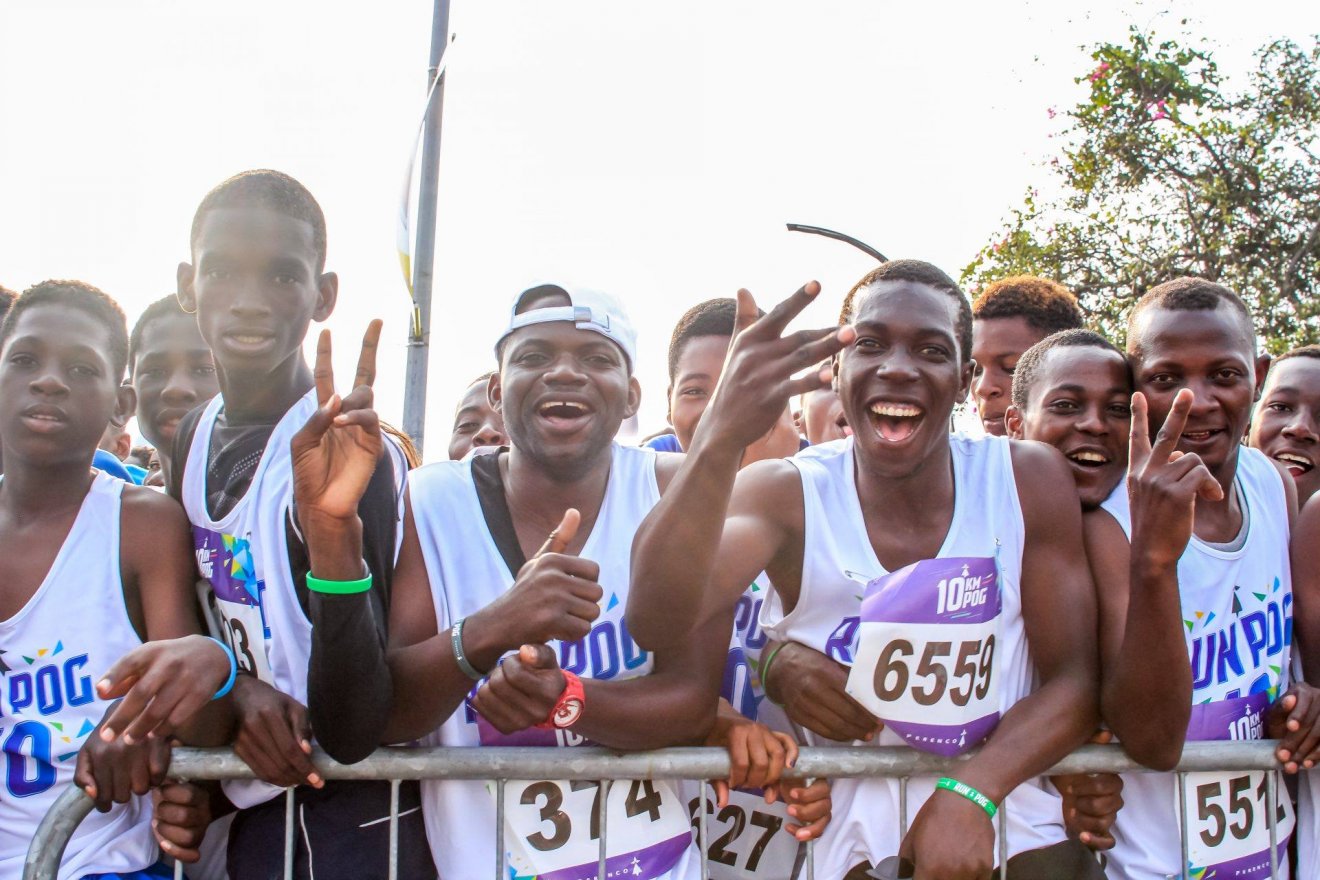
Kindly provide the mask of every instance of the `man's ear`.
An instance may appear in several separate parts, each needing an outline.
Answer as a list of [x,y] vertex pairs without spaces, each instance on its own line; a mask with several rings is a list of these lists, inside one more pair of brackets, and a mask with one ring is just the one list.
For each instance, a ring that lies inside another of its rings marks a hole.
[[134,415],[136,410],[137,396],[135,388],[129,383],[125,382],[116,389],[116,408],[110,420],[119,427],[124,427]]
[[627,405],[625,409],[624,419],[632,418],[640,410],[641,397],[641,387],[639,382],[635,376],[630,376],[629,381],[629,389]]
[[672,414],[672,400],[673,388],[672,384],[666,389],[666,422],[672,427],[673,423]]
[[1006,433],[1009,438],[1017,440],[1025,439],[1025,426],[1023,417],[1016,405],[1010,405],[1005,412],[1004,421]]
[[502,389],[500,373],[496,371],[491,374],[488,381],[487,392],[487,396],[488,402],[494,411],[502,414]]
[[319,298],[313,314],[313,320],[319,323],[325,321],[332,313],[337,301],[339,279],[335,272],[325,272],[319,278],[317,283]]
[[1272,357],[1267,353],[1262,353],[1256,358],[1255,365],[1255,389],[1254,400],[1258,402],[1261,398],[1264,384],[1272,362]]
[[176,296],[182,310],[187,313],[194,314],[198,308],[194,289],[194,280],[195,274],[194,267],[189,262],[180,262],[176,269]]

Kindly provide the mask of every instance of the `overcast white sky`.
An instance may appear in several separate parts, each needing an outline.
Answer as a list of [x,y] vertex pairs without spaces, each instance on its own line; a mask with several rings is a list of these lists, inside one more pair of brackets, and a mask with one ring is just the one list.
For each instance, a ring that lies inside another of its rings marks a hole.
[[[1088,67],[1082,44],[1123,37],[1129,22],[1175,30],[1182,15],[1215,44],[1223,68],[1241,72],[1254,48],[1274,38],[1320,32],[1320,6],[1309,2],[1110,3],[1104,11],[1069,2],[904,3],[858,0],[635,3],[454,0],[450,27],[457,37],[446,93],[426,458],[442,458],[455,400],[469,379],[494,366],[491,349],[512,295],[533,281],[563,279],[613,291],[627,303],[640,330],[644,431],[664,424],[665,350],[673,323],[692,303],[746,286],[770,302],[817,277],[826,289],[809,322],[828,325],[846,290],[872,263],[846,245],[783,231],[788,220],[850,231],[893,257],[928,258],[956,276],[1030,185],[1048,184],[1042,161],[1050,155],[1048,107],[1069,107],[1081,92],[1072,79]],[[377,400],[383,416],[400,423],[408,303],[395,256],[393,216],[424,93],[432,4],[424,0],[352,5],[299,0],[227,0],[223,3],[122,0],[0,0],[0,282],[17,290],[48,277],[84,278],[120,299],[132,320],[152,300],[171,291],[196,204],[212,185],[243,168],[274,167],[298,176],[322,202],[329,224],[329,267],[341,274],[341,303],[331,321],[345,372],[361,329],[371,316],[387,321]]]

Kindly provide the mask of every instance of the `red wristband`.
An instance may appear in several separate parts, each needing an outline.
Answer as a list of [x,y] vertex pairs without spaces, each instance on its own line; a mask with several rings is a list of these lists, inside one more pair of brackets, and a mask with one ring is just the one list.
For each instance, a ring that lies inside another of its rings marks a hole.
[[572,727],[580,718],[585,706],[585,694],[581,680],[576,674],[562,670],[566,686],[546,719],[535,727],[542,729],[564,729]]

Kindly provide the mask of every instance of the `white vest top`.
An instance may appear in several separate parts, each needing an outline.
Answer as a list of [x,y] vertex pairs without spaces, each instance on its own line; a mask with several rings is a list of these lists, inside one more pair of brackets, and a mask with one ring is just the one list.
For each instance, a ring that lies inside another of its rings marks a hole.
[[[318,406],[314,388],[292,406],[275,425],[246,493],[220,521],[211,519],[206,501],[206,479],[212,430],[224,403],[221,395],[214,396],[199,419],[184,467],[182,489],[184,507],[190,521],[200,576],[210,583],[222,629],[241,668],[305,705],[307,701],[307,670],[310,657],[312,625],[300,606],[289,566],[285,524],[293,501],[290,441]],[[264,802],[283,790],[256,780],[224,782],[225,792],[240,809]]]
[[[1292,597],[1287,500],[1281,474],[1263,453],[1243,446],[1239,452],[1235,487],[1244,505],[1245,540],[1237,550],[1224,550],[1193,536],[1178,563],[1178,578],[1185,637],[1193,672],[1193,712],[1187,735],[1188,740],[1259,739],[1263,737],[1262,713],[1288,687],[1292,636]],[[1263,773],[1188,773],[1186,785],[1189,826],[1189,856],[1192,872],[1217,866],[1224,877],[1268,877],[1269,864]],[[1181,875],[1181,851],[1176,820],[1179,797],[1174,773],[1124,773],[1123,805],[1113,829],[1116,845],[1110,852],[1110,877],[1157,878]],[[1102,505],[1131,539],[1131,521],[1126,484],[1120,484]],[[1283,806],[1278,841],[1284,846],[1293,821],[1291,805]],[[1287,877],[1287,858],[1280,857],[1280,876]],[[1287,797],[1280,775],[1277,788],[1286,803]],[[1239,798],[1249,788],[1249,799]]]
[[[605,497],[581,556],[598,562],[603,593],[600,616],[585,639],[574,643],[553,642],[561,667],[584,678],[618,680],[649,674],[654,659],[629,636],[624,617],[630,581],[632,540],[639,525],[659,500],[654,451],[615,444]],[[510,589],[514,580],[487,527],[471,472],[473,459],[433,463],[411,473],[408,493],[433,597],[439,633],[491,603]],[[596,786],[549,781],[511,782],[506,787],[508,864],[519,876],[534,875],[549,880],[595,876],[598,842],[590,837]],[[608,798],[609,870],[630,878],[688,880],[699,876],[699,856],[691,838],[688,814],[671,784],[643,785],[621,781],[614,784]],[[494,861],[496,831],[494,785],[482,782],[422,781],[422,792],[427,832],[441,880],[462,880],[489,875]],[[527,730],[505,738],[464,703],[426,742],[444,746],[512,745],[575,746],[585,742],[570,731]]]
[[[815,447],[810,455],[790,459],[801,474],[805,514],[804,554],[801,589],[795,608],[785,616],[779,595],[772,590],[762,610],[762,622],[773,639],[801,642],[850,667],[868,645],[857,637],[864,625],[863,585],[890,574],[880,563],[870,543],[856,487],[853,439],[848,438]],[[986,583],[998,582],[999,613],[994,620],[993,676],[999,716],[1032,691],[1034,671],[1024,631],[1019,592],[1025,531],[1007,440],[954,435],[949,438],[956,492],[952,522],[936,559],[958,558],[955,567],[967,575],[963,562],[986,572]],[[817,877],[840,877],[863,860],[873,864],[898,853],[900,784],[897,779],[839,780],[833,782],[833,818],[816,848]],[[1065,840],[1059,797],[1034,779],[1009,794],[1006,804],[1010,855]],[[890,746],[945,740],[936,731],[938,705],[930,710],[932,725],[910,725],[907,740],[887,724],[875,745]],[[913,778],[907,788],[907,816],[911,819],[934,790],[934,778]],[[806,732],[807,745],[826,747],[838,745]],[[919,657],[911,657],[911,683],[930,681],[915,669]],[[913,617],[913,624],[959,629],[954,623],[928,623]],[[927,599],[935,605],[935,584],[929,584]],[[978,679],[975,672],[966,685],[969,695]],[[987,733],[996,717],[981,726]],[[959,681],[956,669],[948,680]]]
[[[120,563],[121,495],[125,483],[97,471],[69,533],[38,590],[18,613],[0,625],[0,742],[3,746],[5,787],[0,797],[0,879],[18,880],[27,850],[38,823],[73,779],[78,751],[111,705],[97,696],[93,686],[118,659],[141,643],[125,609]],[[145,869],[157,860],[157,849],[150,827],[150,798],[136,798],[103,814],[93,811],[79,826],[67,848],[59,873],[60,880],[105,872],[128,872]]]

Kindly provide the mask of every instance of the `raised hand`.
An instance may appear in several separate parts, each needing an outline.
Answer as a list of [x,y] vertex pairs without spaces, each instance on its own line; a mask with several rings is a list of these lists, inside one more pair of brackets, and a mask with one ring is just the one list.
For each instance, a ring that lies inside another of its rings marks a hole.
[[855,336],[851,327],[805,330],[785,335],[786,326],[818,295],[821,286],[813,280],[758,319],[757,306],[750,292],[741,289],[737,295],[736,330],[716,391],[696,430],[696,443],[706,437],[742,449],[767,435],[781,417],[790,398],[829,384],[829,371],[817,370],[795,379],[793,375],[818,364],[838,351]]
[[473,698],[472,706],[502,733],[509,734],[541,724],[546,721],[566,687],[566,681],[553,650],[544,644],[527,644],[503,661]]
[[231,671],[231,660],[226,650],[214,640],[197,634],[174,639],[149,642],[137,647],[113,664],[96,686],[99,697],[106,700],[123,698],[106,717],[97,733],[101,740],[109,742],[121,734],[128,745],[148,737],[167,737],[184,725],[192,715],[208,703],[226,681]]
[[480,669],[490,668],[506,652],[522,645],[559,640],[571,642],[584,638],[601,612],[599,604],[604,592],[598,583],[599,563],[565,552],[576,536],[581,518],[578,510],[569,508],[537,554],[519,570],[512,588],[488,606],[470,617],[465,625],[464,642],[469,659]]
[[1177,564],[1193,533],[1195,501],[1199,497],[1213,502],[1224,499],[1223,489],[1198,455],[1179,452],[1176,448],[1186,424],[1193,397],[1191,390],[1183,389],[1177,393],[1170,411],[1153,444],[1150,440],[1147,399],[1140,391],[1133,394],[1128,485],[1134,546],[1140,541],[1140,551],[1145,561],[1164,566]]
[[318,517],[340,522],[356,516],[358,505],[374,472],[382,447],[378,416],[372,408],[377,351],[382,324],[380,320],[372,320],[364,335],[353,388],[343,399],[335,393],[330,330],[322,330],[318,342],[314,372],[319,407],[291,441],[295,498],[299,519],[304,525]]

